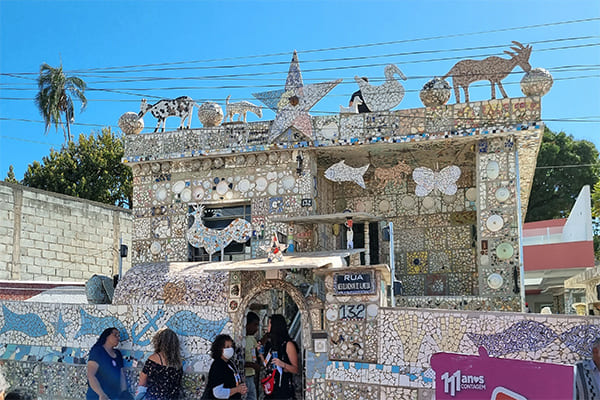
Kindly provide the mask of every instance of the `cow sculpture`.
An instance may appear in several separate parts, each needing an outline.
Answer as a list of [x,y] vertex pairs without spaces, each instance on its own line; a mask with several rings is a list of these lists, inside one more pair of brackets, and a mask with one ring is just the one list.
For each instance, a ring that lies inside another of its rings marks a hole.
[[187,118],[187,125],[185,128],[190,129],[193,108],[196,103],[189,96],[183,96],[173,99],[163,99],[152,105],[149,105],[146,101],[146,99],[142,99],[138,116],[141,118],[149,111],[158,121],[154,132],[157,132],[162,122],[162,127],[161,132],[165,131],[166,118],[170,116],[177,116],[181,118],[181,122],[178,129],[184,129],[184,122]]
[[471,83],[483,80],[488,80],[491,84],[491,98],[496,99],[495,84],[499,88],[504,98],[508,97],[501,83],[502,80],[518,65],[526,72],[530,71],[531,67],[528,61],[532,50],[531,46],[524,46],[520,43],[516,41],[511,42],[517,46],[510,48],[515,52],[503,51],[512,57],[508,59],[494,56],[488,57],[482,60],[463,60],[454,65],[451,69],[442,79],[452,76],[456,103],[460,103],[460,89],[462,86],[465,96],[465,102],[469,102],[469,95],[468,88]]

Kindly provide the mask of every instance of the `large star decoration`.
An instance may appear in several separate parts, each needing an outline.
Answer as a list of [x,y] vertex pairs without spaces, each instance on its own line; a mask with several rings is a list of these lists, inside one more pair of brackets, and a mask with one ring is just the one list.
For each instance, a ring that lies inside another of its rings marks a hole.
[[294,128],[306,137],[312,139],[312,125],[309,110],[331,90],[343,80],[341,79],[327,82],[305,85],[303,83],[296,50],[294,51],[287,78],[285,89],[281,90],[271,91],[253,94],[252,95],[262,102],[268,107],[277,112],[276,117],[269,130],[269,141],[272,142],[285,131],[290,128]]

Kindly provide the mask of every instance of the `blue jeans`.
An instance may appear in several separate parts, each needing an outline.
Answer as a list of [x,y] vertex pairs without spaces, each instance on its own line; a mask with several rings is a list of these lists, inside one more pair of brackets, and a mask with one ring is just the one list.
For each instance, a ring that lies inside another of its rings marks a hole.
[[249,400],[257,400],[257,394],[256,390],[255,381],[254,382],[255,377],[253,376],[248,376],[250,377],[246,377],[245,382],[248,390],[247,392],[246,399]]

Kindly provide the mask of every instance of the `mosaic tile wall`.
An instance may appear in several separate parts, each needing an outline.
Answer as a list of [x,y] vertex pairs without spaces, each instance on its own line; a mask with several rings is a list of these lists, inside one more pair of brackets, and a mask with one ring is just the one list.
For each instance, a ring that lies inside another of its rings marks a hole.
[[[261,253],[260,246],[269,244],[271,232],[277,230],[287,234],[287,226],[272,222],[273,218],[282,215],[305,215],[312,212],[312,206],[302,207],[302,198],[312,199],[314,187],[310,172],[310,155],[299,152],[273,152],[242,155],[228,155],[220,158],[186,161],[167,161],[133,165],[134,179],[134,211],[136,218],[132,254],[134,264],[162,261],[188,261],[188,246],[186,235],[188,228],[188,209],[190,204],[202,204],[209,208],[243,203],[250,204],[254,230],[251,257]],[[297,157],[301,157],[303,169],[298,168]]]
[[81,399],[87,387],[85,366],[89,350],[103,330],[114,325],[121,331],[121,349],[123,354],[130,388],[134,391],[142,364],[153,351],[149,341],[158,329],[165,326],[175,331],[180,337],[185,370],[184,389],[189,399],[199,398],[205,383],[205,375],[212,361],[209,355],[211,341],[217,333],[231,333],[231,322],[224,305],[196,306],[192,307],[161,305],[106,305],[86,306],[63,304],[12,302],[2,302],[0,322],[0,368],[10,385],[30,387],[38,393],[42,399]]

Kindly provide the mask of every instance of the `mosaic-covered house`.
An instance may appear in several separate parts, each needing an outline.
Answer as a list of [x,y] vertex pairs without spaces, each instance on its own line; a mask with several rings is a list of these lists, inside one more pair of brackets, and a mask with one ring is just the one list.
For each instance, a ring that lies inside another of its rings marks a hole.
[[[531,48],[516,42],[508,59],[481,60],[481,65],[459,62],[450,71],[457,100],[462,87],[467,103],[446,104],[451,94],[450,84],[439,77],[426,84],[420,94],[426,108],[393,110],[404,97],[403,73],[395,66],[385,67],[386,82],[376,87],[357,77],[362,96],[335,115],[312,117],[308,111],[340,81],[303,85],[298,58],[294,53],[284,89],[254,95],[277,114],[273,121],[245,122],[248,111],[262,118],[262,108],[249,102],[227,102],[225,112],[216,103],[195,104],[189,96],[142,105],[140,113],[125,113],[118,122],[126,135],[124,161],[133,168],[135,229],[130,249],[133,267],[119,282],[112,305],[82,308],[72,306],[46,307],[35,312],[46,330],[24,340],[18,334],[3,338],[6,342],[26,345],[45,355],[47,346],[61,346],[82,359],[94,338],[107,324],[120,324],[131,385],[135,386],[138,365],[151,351],[148,341],[159,327],[168,326],[182,337],[185,362],[187,398],[200,398],[211,361],[208,353],[212,337],[221,332],[231,333],[238,343],[244,336],[244,317],[250,309],[263,317],[280,312],[289,319],[291,333],[301,347],[303,370],[297,381],[300,398],[389,399],[431,398],[437,383],[430,359],[437,351],[476,355],[481,345],[491,357],[570,364],[589,353],[588,342],[600,333],[600,323],[591,317],[520,314],[523,300],[520,231],[543,130],[540,97],[551,87],[551,76],[543,69],[531,69],[528,60]],[[508,98],[499,81],[518,64],[527,72],[521,86],[526,97]],[[468,103],[468,85],[481,78],[491,81],[493,99]],[[181,129],[170,132],[157,132],[166,117],[181,116]],[[155,133],[139,134],[149,112],[159,121]],[[62,371],[66,382],[81,382],[81,365]],[[204,128],[190,128],[185,122],[196,106]],[[51,389],[67,398],[76,398],[74,384]],[[25,311],[19,305],[9,304],[5,308],[20,318]],[[372,112],[357,113],[359,104],[365,103]],[[14,371],[23,371],[22,363],[9,363]],[[496,85],[505,98],[494,100]],[[477,79],[465,79],[479,67]],[[60,327],[61,337],[49,338]],[[11,314],[3,312],[5,327]]]

